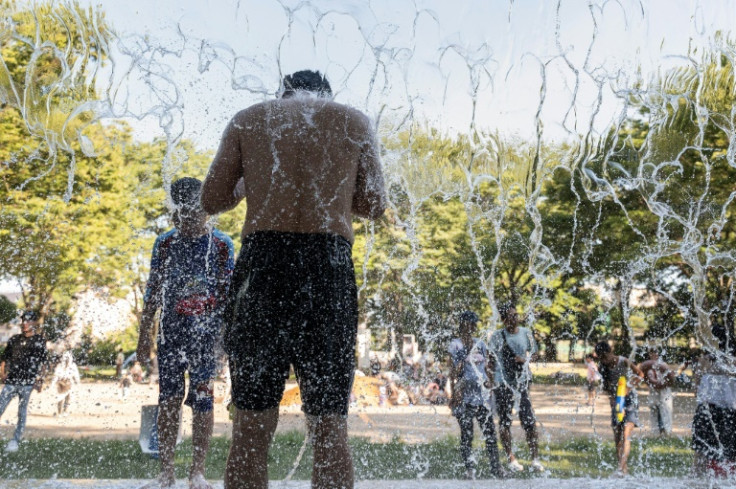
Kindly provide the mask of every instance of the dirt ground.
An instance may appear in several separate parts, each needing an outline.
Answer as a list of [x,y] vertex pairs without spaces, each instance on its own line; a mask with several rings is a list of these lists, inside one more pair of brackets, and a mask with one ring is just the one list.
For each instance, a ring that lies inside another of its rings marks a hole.
[[[116,382],[86,382],[74,388],[74,397],[67,416],[55,417],[55,395],[49,390],[33,394],[30,402],[26,434],[26,438],[40,438],[137,439],[140,429],[142,405],[157,404],[158,385],[134,384],[126,398],[122,398],[121,391]],[[375,401],[352,407],[349,416],[350,436],[366,437],[374,441],[387,441],[396,437],[408,443],[425,442],[459,434],[457,424],[446,406],[377,406]],[[583,387],[544,385],[533,385],[532,400],[540,425],[541,440],[556,441],[579,436],[612,436],[609,425],[610,409],[606,399],[600,397],[594,409],[585,405],[586,394]],[[688,437],[695,406],[693,393],[677,393],[675,404],[674,435]],[[305,431],[304,418],[297,403],[281,408],[278,432]],[[231,436],[231,424],[224,404],[220,401],[215,405],[215,436]],[[13,400],[0,421],[0,437],[7,439],[12,435],[16,421],[17,401]],[[646,390],[640,390],[640,413],[641,427],[637,432],[640,437],[652,434]],[[191,411],[184,407],[183,417],[184,437],[191,436]],[[221,399],[224,395],[225,385],[219,382],[216,386],[216,398]],[[516,420],[514,426],[518,440],[524,439]]]

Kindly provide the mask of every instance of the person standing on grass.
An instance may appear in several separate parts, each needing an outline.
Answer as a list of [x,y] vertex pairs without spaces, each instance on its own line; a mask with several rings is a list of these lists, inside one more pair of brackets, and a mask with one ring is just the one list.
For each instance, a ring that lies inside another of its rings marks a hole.
[[361,112],[333,101],[331,88],[325,77],[315,71],[301,71],[283,78],[280,98],[256,104],[236,114],[226,128],[204,184],[201,204],[210,215],[232,209],[245,197],[248,208],[242,234],[243,244],[235,269],[231,291],[232,311],[226,330],[225,346],[230,362],[235,411],[232,442],[225,475],[226,489],[268,487],[268,448],[278,421],[278,408],[292,364],[298,381],[314,450],[312,488],[353,488],[354,480],[352,460],[348,444],[347,416],[354,373],[358,313],[357,292],[352,256],[353,215],[377,220],[385,211],[386,201],[377,140],[370,120]]
[[694,461],[694,473],[699,476],[707,475],[722,478],[736,478],[736,378],[733,374],[736,369],[736,333],[732,319],[725,320],[714,313],[712,321],[712,332],[718,343],[717,349],[701,353],[697,363],[697,405],[693,421],[691,446],[695,454]]
[[491,338],[491,349],[495,363],[495,386],[494,393],[497,412],[499,417],[499,431],[502,445],[508,458],[509,469],[516,473],[524,469],[513,453],[511,430],[513,408],[516,400],[518,400],[519,419],[525,432],[532,460],[531,469],[540,473],[545,470],[538,458],[538,435],[536,419],[530,397],[530,387],[532,378],[529,363],[538,359],[538,349],[531,330],[520,326],[515,304],[510,301],[499,306],[498,311],[504,327],[494,332]]
[[73,358],[71,351],[65,351],[62,356],[61,360],[55,368],[53,378],[49,388],[52,392],[55,387],[57,391],[57,408],[56,415],[60,416],[66,415],[72,398],[72,391],[75,385],[79,385],[81,381],[78,368]]
[[652,429],[656,431],[663,436],[667,436],[672,433],[673,415],[673,393],[671,387],[674,382],[676,374],[674,370],[660,358],[659,351],[655,348],[649,348],[648,353],[649,359],[639,364],[638,366],[644,374],[646,382],[649,387],[649,400]]
[[40,324],[40,316],[36,311],[28,310],[21,315],[21,333],[13,336],[9,340],[0,358],[0,381],[5,384],[0,392],[0,416],[1,418],[11,400],[17,396],[19,400],[17,425],[13,437],[5,447],[5,452],[14,452],[18,450],[26,425],[28,404],[33,390],[41,391],[48,358],[45,338],[38,332]]
[[119,380],[120,379],[122,375],[123,365],[125,358],[124,354],[121,348],[118,348],[117,350],[115,362],[116,370],[116,376],[115,378]]
[[587,400],[586,405],[595,407],[595,402],[601,381],[601,377],[593,355],[588,353],[585,357],[586,371],[587,395]]
[[[157,480],[146,485],[146,489],[171,488],[175,484],[174,455],[182,402],[193,409],[193,456],[189,476],[189,486],[193,489],[211,489],[211,485],[204,480],[206,456],[214,424],[213,401],[213,388],[216,371],[215,342],[221,333],[222,319],[233,266],[233,244],[229,237],[208,225],[207,216],[199,204],[201,185],[199,180],[187,177],[174,181],[171,186],[171,197],[175,206],[173,217],[175,229],[158,236],[154,245],[141,322],[137,350],[137,360],[146,364],[150,363],[155,314],[160,312],[157,342],[157,353],[159,372],[159,398],[158,429],[161,472]],[[185,372],[189,373],[189,388],[185,398]]]
[[479,319],[473,311],[464,311],[459,318],[458,337],[451,341],[448,348],[450,360],[452,395],[450,406],[453,416],[457,418],[461,431],[460,450],[466,470],[465,479],[475,479],[476,464],[471,455],[473,436],[473,423],[476,418],[483,434],[493,477],[499,478],[503,476],[499,460],[498,445],[491,409],[491,380],[493,373],[493,364],[489,356],[489,350],[484,342],[474,337]]
[[[594,350],[599,363],[599,371],[602,377],[603,385],[603,390],[609,397],[611,409],[611,425],[613,430],[617,456],[618,468],[614,475],[621,476],[628,474],[628,458],[630,450],[631,435],[635,427],[639,425],[638,410],[639,403],[637,393],[635,389],[641,382],[644,376],[642,371],[626,357],[615,355],[607,341],[597,343]],[[623,419],[619,421],[616,407],[618,383],[621,377],[626,378],[626,386]]]

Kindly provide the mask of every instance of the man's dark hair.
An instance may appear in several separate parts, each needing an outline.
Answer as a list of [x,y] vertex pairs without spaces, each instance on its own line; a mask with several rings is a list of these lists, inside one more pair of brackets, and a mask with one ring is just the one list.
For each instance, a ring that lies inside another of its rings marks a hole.
[[306,91],[315,93],[323,97],[328,97],[332,95],[331,87],[325,76],[318,71],[306,70],[302,70],[286,76],[282,79],[282,98],[286,98],[294,96],[299,91]]
[[612,351],[612,349],[610,345],[607,341],[602,341],[595,345],[595,346],[594,350],[597,357],[599,358],[603,355]]
[[460,324],[470,324],[474,325],[480,321],[480,319],[476,313],[470,310],[466,310],[459,315],[458,320]]
[[198,206],[202,184],[200,180],[190,177],[184,177],[173,182],[171,186],[171,196],[174,203],[178,206],[190,207],[194,207]]
[[21,315],[21,320],[24,321],[36,321],[40,319],[40,314],[35,310],[25,310]]
[[516,307],[515,303],[511,301],[508,301],[503,303],[498,306],[498,312],[500,317],[502,321],[506,321],[510,316],[512,312],[516,312]]

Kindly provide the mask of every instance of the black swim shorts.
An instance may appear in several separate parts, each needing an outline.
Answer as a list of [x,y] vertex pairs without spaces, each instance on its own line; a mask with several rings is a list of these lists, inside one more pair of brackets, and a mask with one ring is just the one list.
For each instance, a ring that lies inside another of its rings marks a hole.
[[269,231],[251,233],[245,237],[232,279],[225,336],[225,347],[229,356],[232,381],[233,402],[238,409],[261,411],[279,406],[291,364],[299,383],[303,411],[309,415],[319,416],[329,414],[346,415],[355,368],[355,345],[358,319],[357,294],[350,242],[341,236],[330,234],[291,233]]

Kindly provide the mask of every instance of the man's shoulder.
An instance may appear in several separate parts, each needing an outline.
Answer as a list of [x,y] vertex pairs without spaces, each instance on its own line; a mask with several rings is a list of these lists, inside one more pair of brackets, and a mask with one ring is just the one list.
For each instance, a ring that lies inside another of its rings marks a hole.
[[239,121],[244,121],[254,116],[260,116],[267,110],[272,108],[289,107],[303,107],[307,106],[315,110],[332,112],[332,118],[341,117],[348,119],[349,121],[370,127],[370,120],[368,116],[357,108],[329,99],[317,97],[305,97],[300,98],[276,99],[256,104],[236,114]]

